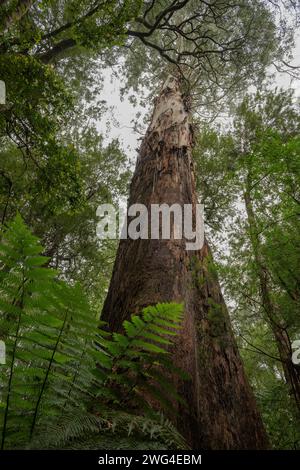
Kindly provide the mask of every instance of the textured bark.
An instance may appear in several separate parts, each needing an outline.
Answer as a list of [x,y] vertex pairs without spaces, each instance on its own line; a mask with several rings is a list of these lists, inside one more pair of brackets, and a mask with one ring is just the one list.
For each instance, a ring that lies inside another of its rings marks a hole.
[[[262,422],[246,377],[232,331],[228,314],[213,266],[211,254],[207,242],[199,252],[186,251],[185,240],[128,240],[120,241],[109,291],[103,308],[102,319],[108,321],[112,330],[121,330],[123,321],[133,313],[138,313],[145,305],[171,301],[185,302],[184,324],[176,343],[171,352],[174,363],[190,374],[193,380],[184,382],[174,377],[174,385],[187,402],[187,409],[179,408],[177,425],[193,448],[214,449],[259,449],[267,447],[267,441]],[[156,101],[151,123],[141,146],[130,190],[129,206],[134,203],[151,204],[196,204],[196,196],[191,151],[193,142],[187,100],[181,95],[179,80],[170,77]]]
[[260,291],[261,304],[263,308],[268,322],[270,326],[276,343],[284,374],[285,379],[290,391],[290,395],[293,397],[300,416],[300,370],[299,366],[292,363],[292,355],[293,352],[288,331],[285,325],[283,324],[276,306],[273,302],[271,296],[268,277],[268,271],[261,253],[260,240],[258,234],[251,196],[251,178],[249,173],[246,184],[246,190],[244,194],[244,198],[249,228],[250,238],[256,266],[259,283]]

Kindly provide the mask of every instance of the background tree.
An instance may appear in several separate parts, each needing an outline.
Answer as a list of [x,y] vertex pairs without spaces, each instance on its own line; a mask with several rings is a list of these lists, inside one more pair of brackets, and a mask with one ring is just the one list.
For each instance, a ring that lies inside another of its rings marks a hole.
[[[37,58],[13,50],[0,55],[0,74],[7,86],[7,104],[0,111],[0,137],[1,141],[0,176],[0,205],[2,230],[18,210],[42,240],[50,265],[60,269],[66,279],[70,281],[82,281],[93,301],[100,307],[108,280],[115,247],[115,242],[99,245],[95,232],[97,206],[102,202],[117,201],[126,191],[130,165],[116,140],[104,145],[103,138],[96,129],[96,121],[108,106],[100,98],[103,77],[95,75],[98,65],[92,57],[86,57],[80,62],[76,56],[55,68],[45,65]],[[10,31],[14,38],[19,34],[23,39],[26,35],[22,28]]]

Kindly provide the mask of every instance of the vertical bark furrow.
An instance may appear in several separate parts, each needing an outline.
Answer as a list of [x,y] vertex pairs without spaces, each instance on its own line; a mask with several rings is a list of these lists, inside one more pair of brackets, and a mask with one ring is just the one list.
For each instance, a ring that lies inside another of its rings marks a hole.
[[[228,314],[213,265],[211,254],[206,242],[199,252],[186,251],[185,240],[127,240],[120,241],[109,291],[103,308],[102,319],[108,322],[112,330],[120,330],[124,320],[129,318],[132,313],[138,313],[145,305],[171,301],[184,302],[185,310],[183,326],[175,346],[171,352],[174,363],[190,374],[192,380],[185,382],[174,377],[174,385],[187,402],[187,409],[179,407],[177,424],[193,448],[220,449],[258,449],[267,447],[267,441],[262,422],[246,377],[232,331]],[[160,95],[156,101],[151,123],[142,144],[130,189],[129,205],[136,203],[143,203],[149,208],[152,203],[181,204],[196,204],[197,200],[192,165],[192,135],[188,112],[185,108],[178,79],[172,77],[166,82]]]

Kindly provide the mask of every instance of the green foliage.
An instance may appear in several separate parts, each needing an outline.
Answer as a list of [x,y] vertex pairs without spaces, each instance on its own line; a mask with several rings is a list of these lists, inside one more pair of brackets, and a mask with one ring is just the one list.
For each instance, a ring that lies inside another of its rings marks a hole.
[[0,11],[1,37],[2,48],[6,51],[17,49],[20,53],[42,51],[44,52],[35,54],[48,62],[69,48],[85,49],[98,51],[104,48],[123,44],[126,37],[126,25],[139,14],[143,1],[124,0],[120,1],[112,0],[92,3],[88,1],[78,2],[78,0],[71,0],[60,2],[56,0],[49,2],[48,0],[40,2],[38,11],[30,6],[18,15],[17,6],[14,1],[5,2]]
[[[43,146],[43,141],[53,135],[59,128],[62,123],[62,114],[67,112],[72,103],[71,96],[65,89],[63,79],[49,66],[45,66],[33,57],[24,56],[16,54],[2,54],[0,57],[0,69],[1,79],[5,81],[7,90],[7,107],[5,111],[0,114],[1,132],[1,136],[7,132],[15,135],[16,139],[25,140],[25,133],[29,143],[30,141],[38,139],[39,146]],[[10,125],[8,130],[5,130],[4,124],[5,120]]]
[[[139,89],[140,94],[144,91],[157,93],[157,77],[163,82],[170,72],[181,70],[184,83],[184,92],[193,97],[193,110],[206,117],[223,113],[225,106],[230,106],[232,98],[236,103],[236,97],[251,84],[259,84],[265,76],[268,65],[274,64],[280,68],[282,57],[287,63],[290,49],[293,45],[293,20],[297,23],[299,5],[294,2],[272,2],[266,0],[243,0],[237,3],[231,2],[209,2],[198,0],[190,0],[186,2],[161,0],[144,5],[144,16],[140,15],[132,26],[134,41],[125,53],[121,51],[126,61],[121,73],[127,77],[125,88]],[[280,22],[278,15],[280,9]]]
[[[162,371],[173,369],[167,353],[167,349],[180,326],[180,322],[182,318],[182,305],[171,303],[169,304],[159,304],[145,308],[140,316],[132,316],[131,321],[124,321],[123,325],[126,332],[125,336],[114,332],[112,341],[102,337],[97,341],[100,348],[96,354],[97,362],[107,364],[113,372],[106,377],[106,384],[115,383],[113,397],[117,399],[121,407],[131,402],[133,406],[138,403],[146,408],[149,396],[155,401],[162,402],[165,408],[172,412],[176,401],[182,401]],[[98,368],[96,372],[97,376],[103,372]],[[97,396],[101,396],[102,390],[95,392]],[[105,357],[101,348],[105,349]],[[107,357],[107,351],[112,357]]]
[[22,161],[26,171],[31,170],[35,179],[31,197],[35,198],[38,191],[40,200],[47,206],[47,210],[56,213],[64,208],[72,210],[80,205],[84,196],[80,182],[80,169],[79,156],[75,148],[68,145],[59,138],[58,133],[64,122],[70,114],[73,104],[72,96],[66,90],[62,80],[51,68],[44,66],[34,58],[21,56],[14,54],[3,54],[0,58],[0,78],[5,81],[7,90],[7,107],[0,112],[0,122],[1,160],[15,159],[19,157]]
[[100,245],[96,235],[97,211],[98,204],[117,201],[126,192],[128,179],[130,173],[127,168],[125,154],[120,150],[119,141],[113,141],[104,148],[102,137],[97,134],[93,127],[88,129],[82,129],[79,135],[74,136],[74,146],[69,145],[68,149],[53,153],[50,159],[43,163],[43,169],[38,168],[32,160],[25,160],[17,149],[10,147],[0,152],[0,217],[2,230],[18,211],[42,240],[46,254],[50,256],[49,265],[59,269],[65,279],[75,282],[80,281],[96,305],[101,306],[112,267],[112,261],[117,243],[113,240],[105,241]]
[[79,406],[81,397],[90,376],[87,366],[92,364],[87,353],[91,349],[95,331],[95,320],[79,287],[71,287],[56,280],[56,271],[42,267],[49,260],[41,255],[42,248],[38,241],[28,230],[18,215],[3,236],[1,244],[1,336],[6,340],[7,356],[6,366],[1,367],[1,425],[2,447],[24,446],[33,434],[42,416],[48,416],[50,421],[75,402]]
[[99,245],[96,235],[96,210],[99,204],[116,201],[126,193],[129,174],[126,157],[120,148],[119,142],[115,140],[104,146],[103,139],[93,123],[95,116],[99,117],[104,105],[99,102],[99,83],[93,79],[93,91],[82,96],[80,90],[86,83],[84,74],[79,74],[81,79],[68,76],[68,84],[52,67],[43,65],[35,59],[12,54],[0,57],[0,76],[7,84],[7,107],[0,112],[0,212],[1,228],[19,212],[42,240],[46,252],[50,257],[50,265],[60,269],[66,280],[82,282],[84,287],[97,305],[101,306],[112,266],[111,262],[116,246],[115,241]]
[[[195,163],[196,170],[196,184],[201,200],[205,207],[205,212],[206,222],[210,228],[221,235],[224,224],[225,217],[233,215],[230,210],[236,187],[232,177],[235,163],[234,146],[234,142],[232,136],[227,134],[223,135],[219,126],[215,129],[208,126],[205,122],[199,121],[195,123],[195,128],[200,130],[196,135],[196,144],[193,150],[193,159]],[[205,171],[200,170],[205,167]],[[226,215],[224,218],[224,211]]]
[[122,450],[122,449],[145,450],[186,449],[187,445],[172,423],[162,415],[157,414],[151,418],[135,415],[121,411],[105,411],[99,416],[86,413],[84,414],[73,411],[71,415],[66,414],[54,425],[45,425],[39,429],[39,433],[32,441],[29,448],[34,449],[40,448],[55,449],[67,449]]
[[[116,246],[114,242],[99,244],[95,234],[97,206],[101,203],[116,201],[125,194],[129,177],[128,164],[118,141],[113,141],[105,146],[94,121],[102,116],[105,103],[99,99],[103,78],[94,52],[123,42],[125,24],[138,13],[141,2],[109,0],[92,5],[88,2],[64,1],[39,2],[38,9],[29,3],[26,10],[18,12],[18,3],[9,0],[0,6],[1,29],[6,23],[7,29],[0,34],[0,78],[6,83],[7,103],[0,109],[0,209],[1,231],[18,211],[41,239],[51,267],[59,268],[64,278],[72,282],[80,281],[94,303],[101,306],[109,278]],[[48,65],[43,57],[67,39],[75,41],[75,48],[67,61],[65,53],[62,60]],[[5,22],[9,18],[13,19],[9,25]],[[60,31],[62,24],[68,26]]]
[[[270,91],[264,89],[254,95],[246,96],[233,112],[233,127],[224,130],[204,128],[203,135],[196,142],[195,155],[198,166],[198,187],[208,210],[209,235],[220,248],[218,257],[220,274],[231,311],[232,322],[239,337],[239,345],[249,377],[254,388],[274,448],[299,448],[299,413],[284,371],[285,364],[280,356],[280,348],[276,339],[276,332],[281,332],[287,339],[287,345],[299,337],[299,265],[299,212],[300,154],[299,139],[300,119],[299,104],[291,91]],[[212,310],[210,314],[212,322],[219,317]],[[291,361],[291,349],[285,360]]]
[[[2,448],[44,447],[63,446],[67,448],[82,447],[86,438],[86,447],[110,446],[115,449],[124,446],[131,440],[135,440],[137,446],[145,446],[146,439],[153,438],[154,446],[183,446],[182,439],[169,422],[153,412],[147,403],[154,400],[161,405],[167,403],[172,407],[179,398],[173,393],[171,402],[163,394],[169,394],[172,387],[163,371],[173,372],[166,347],[170,345],[182,318],[182,306],[175,304],[162,304],[145,308],[140,316],[134,316],[124,324],[125,334],[114,333],[112,337],[98,326],[98,321],[79,285],[72,286],[57,280],[57,272],[44,266],[48,259],[41,255],[42,247],[37,238],[32,235],[18,215],[3,234],[0,249],[1,282],[0,287],[1,296],[0,307],[1,314],[0,337],[5,340],[7,353],[6,364],[1,366],[0,373],[1,394],[0,399],[0,415]],[[133,413],[123,411],[125,405]]]

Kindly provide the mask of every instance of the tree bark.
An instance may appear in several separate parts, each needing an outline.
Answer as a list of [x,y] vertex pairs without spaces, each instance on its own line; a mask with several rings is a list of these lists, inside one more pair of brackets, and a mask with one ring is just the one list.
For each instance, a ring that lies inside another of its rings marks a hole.
[[41,54],[37,55],[37,56],[44,64],[48,64],[50,63],[57,57],[61,54],[70,49],[71,49],[76,46],[76,41],[71,38],[67,38],[69,39],[64,39],[59,42],[52,47],[52,48],[45,52]]
[[268,270],[261,253],[260,241],[258,233],[251,195],[251,176],[248,172],[246,183],[246,189],[244,193],[244,198],[249,228],[250,239],[256,265],[258,279],[259,283],[261,303],[275,340],[282,365],[285,380],[290,390],[290,394],[294,399],[300,418],[300,369],[298,365],[293,364],[292,357],[293,352],[289,335],[287,328],[283,323],[277,311],[277,307],[272,300],[268,278]]
[[[128,239],[120,241],[109,291],[104,306],[101,319],[107,321],[112,331],[122,330],[122,322],[133,313],[139,313],[145,305],[171,301],[184,302],[185,311],[183,326],[171,353],[174,364],[190,374],[192,380],[186,381],[173,377],[174,385],[187,404],[186,408],[178,405],[177,425],[193,449],[261,449],[269,447],[265,432],[251,389],[246,378],[216,274],[213,268],[213,261],[207,241],[200,251],[186,251],[185,240],[160,240]],[[169,77],[156,101],[150,126],[142,143],[130,189],[129,205],[136,203],[144,204],[149,208],[151,204],[193,204],[197,203],[191,152],[193,141],[187,98],[181,94],[179,78]]]

